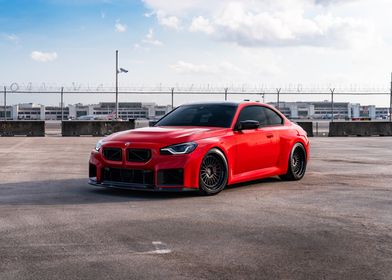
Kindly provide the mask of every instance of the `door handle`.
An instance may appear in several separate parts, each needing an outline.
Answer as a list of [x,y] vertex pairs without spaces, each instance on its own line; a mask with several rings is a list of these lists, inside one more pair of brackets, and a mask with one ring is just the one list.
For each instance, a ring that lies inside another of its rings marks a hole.
[[273,138],[275,136],[272,134],[267,134],[267,138]]

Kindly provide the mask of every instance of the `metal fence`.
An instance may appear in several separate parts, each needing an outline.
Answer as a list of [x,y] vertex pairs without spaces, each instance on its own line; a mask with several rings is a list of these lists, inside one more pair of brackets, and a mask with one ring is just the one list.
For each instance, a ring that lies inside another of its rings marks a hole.
[[334,106],[336,97],[347,96],[367,96],[369,97],[382,96],[389,99],[389,120],[392,121],[392,81],[390,90],[385,87],[360,87],[356,86],[325,87],[305,87],[298,85],[293,86],[277,87],[257,86],[253,87],[237,86],[223,87],[202,86],[196,87],[192,86],[180,86],[178,85],[171,87],[161,85],[153,87],[140,86],[117,88],[100,86],[96,87],[85,86],[85,87],[73,85],[66,87],[57,87],[53,86],[35,87],[28,85],[21,86],[15,83],[3,87],[4,97],[4,116],[6,119],[7,94],[45,94],[58,95],[62,112],[64,107],[64,96],[69,95],[80,95],[84,94],[103,95],[110,95],[115,96],[117,91],[119,95],[164,95],[170,97],[172,108],[174,108],[176,96],[197,95],[204,96],[202,99],[207,95],[219,95],[221,100],[227,100],[232,96],[243,96],[247,98],[256,96],[263,102],[268,95],[277,105],[278,110],[284,96],[330,96],[331,102],[332,122],[334,119]]

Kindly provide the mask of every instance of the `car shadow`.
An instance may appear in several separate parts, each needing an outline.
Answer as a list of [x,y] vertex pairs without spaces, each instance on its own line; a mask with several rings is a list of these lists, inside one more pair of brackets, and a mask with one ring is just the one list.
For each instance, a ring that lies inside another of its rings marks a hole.
[[198,196],[198,192],[157,192],[139,191],[116,189],[98,187],[89,185],[84,177],[76,179],[52,180],[35,181],[0,183],[0,204],[25,205],[56,205],[79,204],[109,203],[118,202],[138,201],[147,200],[164,200],[180,198],[186,198]]
[[249,187],[253,187],[256,185],[270,183],[280,183],[283,181],[278,177],[271,177],[267,178],[249,181],[241,183],[234,184],[227,187],[226,187],[225,191],[230,190],[243,189]]
[[[0,183],[0,204],[29,205],[54,205],[108,203],[120,202],[156,200],[185,199],[195,197],[204,197],[199,195],[198,191],[170,192],[157,192],[119,189],[90,186],[85,178],[78,178],[76,179],[50,180],[19,182],[5,183]],[[223,192],[230,192],[250,187],[255,187],[260,184],[281,182],[281,180],[273,177],[265,179],[252,181],[228,186]]]

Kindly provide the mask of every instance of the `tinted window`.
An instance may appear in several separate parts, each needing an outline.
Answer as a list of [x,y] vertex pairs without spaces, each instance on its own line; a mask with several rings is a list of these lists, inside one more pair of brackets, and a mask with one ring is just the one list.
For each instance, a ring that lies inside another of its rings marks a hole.
[[266,107],[262,106],[250,106],[243,108],[240,114],[237,122],[248,120],[254,120],[259,122],[261,126],[270,125],[278,125],[283,123],[283,120],[277,113],[270,109]]
[[249,106],[242,109],[238,118],[238,123],[242,121],[251,120],[259,121],[260,125],[266,125],[267,123],[267,121],[264,110],[262,109],[265,107],[257,106]]
[[265,111],[265,114],[269,124],[272,125],[276,125],[283,124],[283,119],[274,111],[268,108],[264,107]]
[[201,126],[224,127],[230,127],[232,121],[237,108],[237,106],[235,105],[206,104],[202,105],[189,105],[181,106],[176,109],[167,115],[158,122],[155,126]]

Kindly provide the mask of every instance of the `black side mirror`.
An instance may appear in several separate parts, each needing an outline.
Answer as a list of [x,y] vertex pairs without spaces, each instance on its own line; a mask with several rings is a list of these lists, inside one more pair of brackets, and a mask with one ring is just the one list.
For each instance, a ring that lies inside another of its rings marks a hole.
[[244,130],[255,129],[259,128],[260,124],[258,121],[252,120],[244,120],[246,121],[241,121],[238,126],[238,130]]

